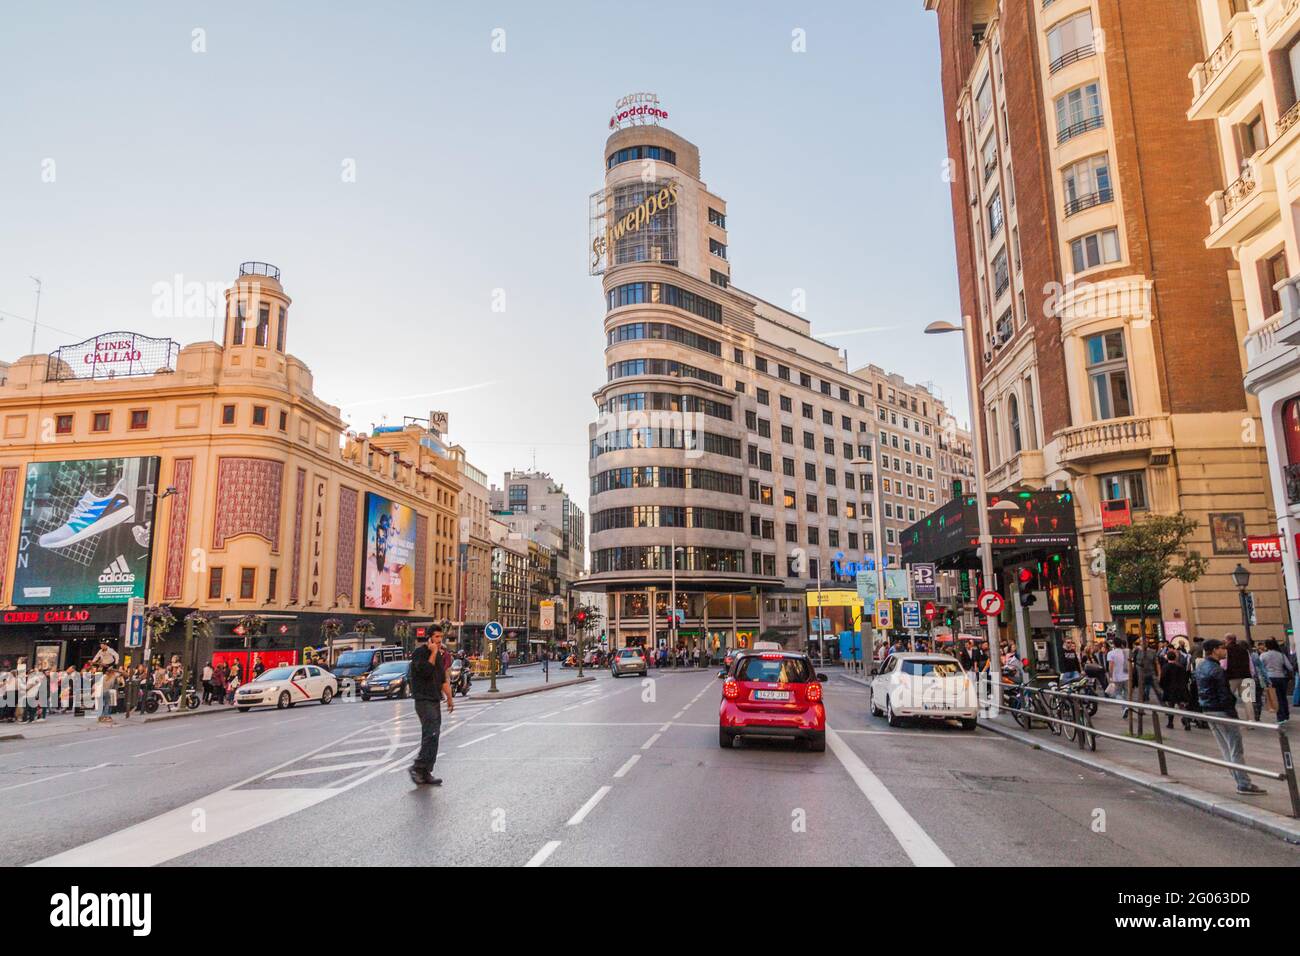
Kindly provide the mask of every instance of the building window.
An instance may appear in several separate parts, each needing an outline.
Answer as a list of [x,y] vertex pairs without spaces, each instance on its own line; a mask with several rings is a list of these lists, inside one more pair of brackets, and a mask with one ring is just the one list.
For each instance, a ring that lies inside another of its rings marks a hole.
[[211,600],[219,600],[222,598],[223,586],[223,567],[212,567],[209,571],[208,598]]
[[1077,238],[1071,242],[1072,264],[1076,273],[1081,273],[1099,266],[1119,261],[1120,253],[1118,232],[1114,227]]
[[990,240],[997,236],[1004,224],[1004,214],[1002,200],[1000,192],[996,192],[990,200],[987,207],[989,236]]
[[1015,394],[1011,394],[1008,398],[1008,424],[1013,454],[1018,454],[1022,449],[1022,441],[1019,404]]
[[1066,168],[1063,174],[1063,183],[1066,203],[1064,212],[1067,217],[1086,209],[1113,201],[1113,192],[1107,154],[1100,154],[1080,161]]
[[265,426],[267,422],[267,409],[265,406],[253,405],[252,424],[258,426]]
[[258,323],[256,331],[256,346],[265,347],[269,341],[270,319],[270,305],[262,305],[259,310],[259,314]]
[[130,429],[137,430],[147,429],[149,421],[149,410],[132,410],[130,414]]
[[276,600],[278,579],[278,569],[274,568],[269,568],[268,577],[267,602],[271,602]]
[[223,425],[233,425],[235,422],[235,406],[231,404],[229,405],[224,405],[222,409],[222,416],[221,421]]
[[710,237],[709,244],[709,250],[711,254],[722,259],[727,259],[727,249],[726,245]]
[[710,281],[721,288],[726,289],[729,285],[729,277],[724,273],[710,269]]
[[1100,99],[1099,84],[1094,81],[1072,90],[1058,98],[1055,103],[1055,107],[1058,135],[1058,144],[1091,130],[1100,128],[1104,121]]
[[236,302],[236,311],[234,319],[234,327],[232,331],[232,344],[236,346],[244,345],[244,334],[246,319],[246,305],[242,300]]
[[255,590],[256,570],[253,568],[241,568],[239,595],[240,600],[252,600],[255,595]]
[[92,431],[97,432],[105,432],[109,431],[111,422],[111,413],[107,412],[98,412],[93,414],[92,427]]
[[976,95],[977,117],[977,126],[982,127],[992,110],[993,104],[993,94],[990,76],[986,75],[980,84]]
[[1095,54],[1093,23],[1090,11],[1084,11],[1059,23],[1048,31],[1049,72],[1054,74],[1072,63]]
[[1087,368],[1092,396],[1094,418],[1098,420],[1132,416],[1133,412],[1127,369],[1125,346],[1122,330],[1115,330],[1090,337],[1085,340]]
[[1148,506],[1144,471],[1130,471],[1099,476],[1101,499],[1108,501],[1127,499],[1132,510],[1146,510]]
[[278,319],[276,345],[276,349],[283,353],[285,348],[286,318],[286,309],[280,305],[278,312]]
[[279,413],[279,430],[283,432],[287,430],[287,423],[288,417],[286,411],[281,410]]
[[1282,303],[1276,286],[1288,278],[1288,269],[1285,248],[1265,260],[1261,265],[1262,290],[1267,315],[1272,316],[1282,311]]
[[55,422],[56,426],[55,430],[57,434],[71,434],[73,427],[73,414],[61,414],[56,416]]

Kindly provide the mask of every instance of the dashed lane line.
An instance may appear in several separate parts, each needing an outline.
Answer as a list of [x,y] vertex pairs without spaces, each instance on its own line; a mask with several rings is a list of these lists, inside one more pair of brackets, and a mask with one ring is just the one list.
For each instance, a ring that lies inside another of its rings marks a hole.
[[382,758],[372,760],[358,761],[304,768],[276,773],[264,778],[270,780],[299,777],[323,773],[369,767],[383,762]]
[[641,746],[640,750],[647,750],[660,738],[661,734],[659,733],[655,733]]
[[634,754],[612,775],[617,779],[624,777],[640,759],[640,754]]
[[576,826],[582,823],[587,816],[596,806],[610,791],[612,787],[608,785],[602,785],[593,795],[567,822],[567,826]]
[[182,742],[162,747],[136,754],[131,755],[132,759],[147,756],[190,745],[197,743],[202,742],[204,738],[197,738],[192,740]]
[[462,744],[458,745],[458,749],[463,749],[477,743],[488,739],[497,735],[496,731],[489,733],[473,739]]
[[552,840],[543,845],[525,865],[526,868],[539,867],[543,865],[547,860],[562,843],[558,840]]

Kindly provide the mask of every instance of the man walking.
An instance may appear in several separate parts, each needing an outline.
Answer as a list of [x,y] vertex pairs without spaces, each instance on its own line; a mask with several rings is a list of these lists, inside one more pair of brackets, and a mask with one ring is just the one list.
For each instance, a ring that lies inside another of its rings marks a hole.
[[[1204,641],[1204,656],[1196,668],[1195,675],[1199,702],[1202,711],[1209,716],[1238,719],[1235,696],[1230,688],[1229,679],[1221,663],[1228,655],[1228,647],[1216,638]],[[1240,765],[1245,763],[1244,750],[1240,730],[1236,725],[1212,721],[1211,727],[1225,761]],[[1235,768],[1230,771],[1236,783],[1238,793],[1250,795],[1265,794],[1265,790],[1255,785],[1245,771]]]
[[1251,705],[1248,709],[1248,719],[1255,719],[1253,707],[1254,697],[1254,687],[1251,694],[1243,694],[1243,683],[1252,677],[1252,669],[1249,649],[1243,644],[1239,642],[1235,634],[1226,634],[1225,639],[1226,675],[1229,688],[1234,698],[1245,700]]
[[441,718],[439,703],[440,697],[446,698],[448,714],[454,712],[454,701],[447,675],[446,661],[442,647],[443,633],[441,625],[434,625],[426,636],[417,636],[417,646],[411,657],[410,684],[416,714],[420,722],[421,732],[421,747],[408,773],[415,784],[440,785],[442,781],[431,774],[437,755]]

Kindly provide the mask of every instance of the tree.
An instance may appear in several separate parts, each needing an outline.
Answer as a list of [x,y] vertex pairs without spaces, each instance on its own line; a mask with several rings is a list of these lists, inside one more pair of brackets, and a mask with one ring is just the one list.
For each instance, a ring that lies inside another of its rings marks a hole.
[[[1106,538],[1103,544],[1109,592],[1132,594],[1139,599],[1140,636],[1144,636],[1148,604],[1157,600],[1164,586],[1174,581],[1193,583],[1205,573],[1210,561],[1198,552],[1187,548],[1187,542],[1199,525],[1195,521],[1180,513],[1171,515],[1152,515]],[[1129,700],[1135,699],[1136,687],[1132,648],[1129,652]]]

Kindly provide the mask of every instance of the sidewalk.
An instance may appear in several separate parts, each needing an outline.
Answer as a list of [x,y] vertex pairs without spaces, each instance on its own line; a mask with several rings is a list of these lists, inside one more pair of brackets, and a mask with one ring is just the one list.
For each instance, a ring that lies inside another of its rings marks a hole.
[[593,681],[595,668],[584,668],[584,675],[580,680],[576,668],[563,668],[552,662],[548,681],[542,668],[536,664],[523,665],[517,668],[512,664],[507,673],[496,676],[498,694],[490,694],[491,677],[474,677],[467,700],[504,699],[543,691],[554,688]]

